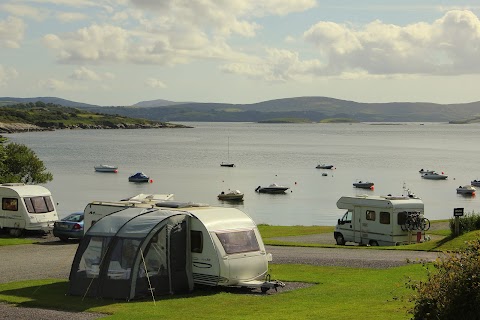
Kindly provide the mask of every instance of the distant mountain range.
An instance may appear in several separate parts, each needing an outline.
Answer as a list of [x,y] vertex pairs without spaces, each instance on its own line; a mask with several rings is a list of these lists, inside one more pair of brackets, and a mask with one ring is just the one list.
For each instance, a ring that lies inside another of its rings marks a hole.
[[443,122],[464,123],[474,119],[478,120],[480,113],[480,102],[456,104],[441,104],[418,102],[362,103],[325,97],[300,97],[272,100],[250,104],[176,102],[165,100],[142,101],[132,106],[100,106],[71,101],[54,97],[21,98],[3,97],[0,101],[0,106],[11,104],[41,101],[45,103],[52,103],[70,107],[83,108],[89,111],[133,117],[165,122],[180,121],[208,121],[275,122],[276,118],[282,120],[278,122],[288,122],[288,118],[294,122],[305,121],[315,122],[339,119],[343,121],[378,122]]

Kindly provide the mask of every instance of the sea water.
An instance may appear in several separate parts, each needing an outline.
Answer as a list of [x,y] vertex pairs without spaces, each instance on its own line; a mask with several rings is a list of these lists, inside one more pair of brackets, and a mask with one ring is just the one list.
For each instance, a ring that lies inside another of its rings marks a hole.
[[[454,125],[443,123],[421,123],[299,124],[215,123],[198,123],[182,123],[194,127],[189,129],[76,130],[18,133],[4,135],[12,142],[24,144],[33,149],[55,178],[45,186],[51,190],[61,218],[74,211],[82,211],[89,202],[95,200],[118,200],[141,193],[173,193],[177,201],[193,201],[218,206],[231,206],[247,212],[256,222],[274,225],[334,225],[343,212],[336,207],[336,201],[342,196],[362,194],[379,195],[401,195],[405,185],[425,202],[425,216],[431,219],[447,219],[452,217],[454,208],[464,208],[466,212],[480,211],[480,189],[477,197],[457,195],[456,188],[480,177],[479,161],[480,157],[480,124]],[[238,204],[218,201],[217,194],[230,189],[238,189],[245,194],[245,202]],[[291,187],[285,194],[275,195],[255,193],[256,186],[266,186],[275,183]],[[448,179],[439,181],[422,179],[418,171],[423,168],[448,174]],[[128,176],[140,171],[151,177],[151,183],[128,183]],[[99,164],[118,165],[118,173],[100,173],[94,171],[94,166]],[[356,189],[351,184],[357,180],[367,180],[375,183],[374,190]],[[333,164],[334,170],[315,169],[318,163]],[[236,164],[235,168],[221,167],[220,162],[228,160]]]

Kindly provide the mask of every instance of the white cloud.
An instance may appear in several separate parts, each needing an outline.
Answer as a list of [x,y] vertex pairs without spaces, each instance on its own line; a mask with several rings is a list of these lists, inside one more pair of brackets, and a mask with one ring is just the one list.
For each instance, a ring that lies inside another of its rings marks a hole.
[[26,26],[24,22],[19,18],[10,16],[4,20],[0,20],[0,47],[15,48],[20,48],[20,43],[23,39]]
[[480,72],[480,64],[478,60],[480,53],[480,22],[476,15],[469,11],[452,10],[448,12],[441,18],[430,24],[423,22],[402,26],[387,24],[380,21],[374,21],[360,28],[355,28],[348,25],[329,22],[319,22],[304,33],[303,38],[316,47],[318,56],[328,65],[320,71],[320,75],[337,75],[354,70],[362,70],[369,74],[460,74]]
[[241,74],[253,78],[262,79],[273,82],[285,82],[291,80],[299,80],[306,79],[310,73],[322,68],[322,65],[320,61],[315,59],[302,61],[297,52],[287,50],[271,49],[266,49],[267,55],[268,56],[253,63],[235,63],[225,64],[222,68],[223,71],[229,73]]
[[100,81],[102,77],[98,74],[92,70],[89,69],[85,67],[81,67],[78,69],[74,70],[73,74],[69,77],[76,80]]
[[145,84],[149,87],[154,88],[158,88],[162,89],[167,87],[161,80],[153,78],[149,78],[145,80]]
[[59,12],[57,15],[57,19],[60,21],[65,23],[79,21],[88,19],[88,16],[85,14],[80,13],[76,12]]
[[0,64],[0,86],[4,86],[8,84],[9,81],[17,77],[18,75],[18,71],[17,73],[16,69],[10,67],[6,67]]
[[56,92],[73,91],[81,90],[83,88],[76,86],[72,85],[64,81],[52,78],[47,78],[49,79],[43,79],[38,82],[39,89],[43,89]]
[[39,9],[32,6],[25,5],[16,3],[7,3],[0,5],[0,10],[2,10],[12,15],[19,17],[25,17],[32,18],[36,20],[41,20],[47,15],[44,11]]
[[43,41],[49,47],[57,51],[57,57],[60,62],[79,62],[84,61],[99,62],[112,62],[125,60],[125,56],[128,52],[128,40],[129,36],[127,31],[119,27],[108,25],[93,25],[89,27],[80,29],[72,33],[64,34],[62,38],[58,36],[51,34],[44,36]]

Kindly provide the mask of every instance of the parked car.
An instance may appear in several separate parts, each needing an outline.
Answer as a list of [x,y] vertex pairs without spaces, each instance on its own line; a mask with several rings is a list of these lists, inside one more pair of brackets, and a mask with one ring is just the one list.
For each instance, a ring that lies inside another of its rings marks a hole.
[[62,219],[55,222],[53,229],[53,235],[63,241],[68,241],[68,239],[81,239],[84,234],[84,212],[75,212]]

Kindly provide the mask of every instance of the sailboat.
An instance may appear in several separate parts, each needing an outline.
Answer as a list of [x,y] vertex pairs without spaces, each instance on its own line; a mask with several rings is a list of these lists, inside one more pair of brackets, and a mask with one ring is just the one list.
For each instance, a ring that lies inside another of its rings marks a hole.
[[228,143],[227,146],[228,144],[227,151],[227,162],[222,162],[220,165],[220,166],[225,167],[235,167],[235,164],[230,162],[229,159],[229,136],[227,142]]

